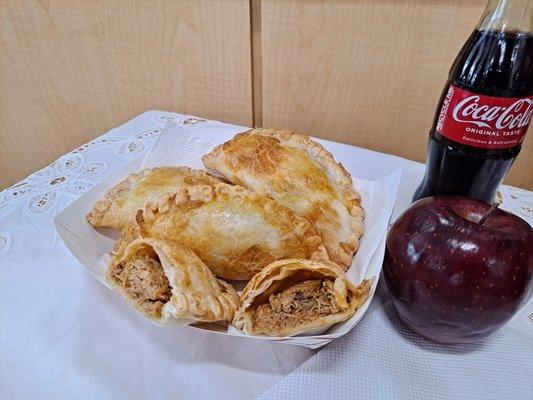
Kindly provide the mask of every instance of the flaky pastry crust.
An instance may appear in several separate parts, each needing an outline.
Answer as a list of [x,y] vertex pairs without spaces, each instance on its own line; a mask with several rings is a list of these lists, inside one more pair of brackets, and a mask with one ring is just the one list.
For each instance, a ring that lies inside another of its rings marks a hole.
[[151,169],[144,169],[136,173],[132,173],[123,181],[108,190],[103,198],[98,201],[87,215],[86,219],[93,227],[109,227],[117,229],[121,229],[129,222],[133,221],[138,210],[142,208],[147,202],[152,201],[163,194],[175,192],[183,185],[192,184],[203,184],[220,182],[217,178],[209,175],[203,171],[195,170],[183,166],[179,167],[158,167]]
[[216,171],[230,181],[262,194],[270,196],[291,209],[297,214],[308,219],[315,224],[322,237],[330,258],[346,270],[350,266],[353,255],[358,249],[359,239],[363,232],[364,212],[361,205],[360,195],[355,191],[351,177],[341,164],[336,162],[331,154],[321,145],[307,136],[299,135],[291,131],[271,129],[254,129],[237,135],[231,140],[216,147],[201,159],[206,167]]
[[271,262],[279,259],[296,257],[315,259],[327,259],[327,255],[320,236],[312,224],[270,198],[250,191],[243,187],[219,183],[212,185],[194,185],[186,186],[172,195],[164,195],[156,201],[148,204],[137,214],[137,222],[143,237],[151,237],[183,244],[192,249],[218,277],[235,280],[249,279],[256,273]]
[[180,323],[231,321],[240,303],[238,295],[231,285],[216,278],[203,262],[189,249],[184,246],[155,239],[137,239],[130,243],[122,253],[112,258],[107,273],[107,279],[114,289],[123,296],[130,305],[146,317],[159,324]]

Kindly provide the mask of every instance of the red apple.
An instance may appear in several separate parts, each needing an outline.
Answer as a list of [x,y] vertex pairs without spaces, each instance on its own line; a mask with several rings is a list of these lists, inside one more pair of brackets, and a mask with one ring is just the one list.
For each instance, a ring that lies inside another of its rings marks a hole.
[[384,275],[392,299],[401,320],[414,331],[436,342],[449,344],[473,342],[489,335],[510,319],[530,295],[533,269],[533,232],[528,223],[514,215],[477,200],[455,196],[437,196],[422,199],[414,203],[393,225],[388,233],[384,269]]

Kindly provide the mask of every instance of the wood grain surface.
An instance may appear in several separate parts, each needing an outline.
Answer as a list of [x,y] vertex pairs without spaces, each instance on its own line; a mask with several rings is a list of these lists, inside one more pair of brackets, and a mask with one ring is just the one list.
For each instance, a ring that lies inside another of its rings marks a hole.
[[0,188],[8,186],[49,163],[64,153],[149,109],[172,110],[245,125],[252,125],[249,0],[138,0],[42,0],[1,0],[0,6]]
[[[193,114],[239,124],[284,128],[393,154],[424,162],[427,138],[437,103],[452,61],[480,17],[486,0],[90,0],[0,0],[0,189],[16,182],[70,150],[148,109],[161,109]],[[523,149],[506,182],[533,190],[533,138],[527,136]]]
[[[421,161],[425,160],[427,139],[437,103],[453,60],[480,17],[486,2],[482,0],[455,1],[435,0],[309,0],[303,1],[261,0],[262,64],[262,121],[264,126],[285,128]],[[528,137],[507,181],[512,184],[533,189],[533,137]]]

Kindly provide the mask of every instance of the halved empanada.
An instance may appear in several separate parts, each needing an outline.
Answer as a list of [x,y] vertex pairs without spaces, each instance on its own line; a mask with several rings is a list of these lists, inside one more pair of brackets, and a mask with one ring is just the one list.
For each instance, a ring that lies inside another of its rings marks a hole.
[[217,147],[202,159],[206,167],[217,171],[232,183],[238,184],[264,195],[270,196],[299,215],[314,223],[322,237],[330,259],[340,265],[346,270],[350,265],[352,257],[359,244],[359,239],[362,234],[364,213],[361,207],[359,194],[354,190],[350,174],[339,164],[335,162],[332,155],[319,144],[308,137],[299,135],[289,131],[262,129],[255,129],[236,135],[233,139]]
[[249,279],[272,261],[285,258],[327,259],[327,254],[323,246],[321,238],[312,224],[270,198],[252,192],[242,187],[219,183],[212,185],[203,185],[187,186],[174,195],[161,197],[158,201],[148,204],[143,211],[138,213],[137,220],[143,237],[152,237],[181,243],[192,249],[218,277],[235,280]]
[[86,217],[87,221],[95,227],[108,227],[120,229],[129,222],[134,220],[136,214],[147,202],[152,201],[164,194],[174,192],[184,185],[193,184],[207,184],[219,182],[217,178],[211,176],[202,171],[192,169],[185,167],[158,167],[151,169],[145,169],[129,175],[126,179],[107,191],[104,197],[96,203],[91,211]]
[[367,299],[370,293],[371,281],[365,280],[357,287],[350,282],[342,269],[336,263],[293,259],[273,262],[251,279],[241,294],[241,306],[236,312],[233,325],[249,335],[290,336],[306,333],[315,334],[317,330],[324,331],[335,323],[348,319]]
[[137,239],[130,243],[122,252],[112,258],[107,274],[107,279],[115,290],[121,294],[128,302],[133,307],[145,316],[157,323],[164,324],[174,322],[189,323],[199,321],[204,322],[231,321],[235,311],[240,304],[238,296],[232,286],[222,280],[216,279],[204,263],[187,247],[177,244],[171,244],[155,239]]

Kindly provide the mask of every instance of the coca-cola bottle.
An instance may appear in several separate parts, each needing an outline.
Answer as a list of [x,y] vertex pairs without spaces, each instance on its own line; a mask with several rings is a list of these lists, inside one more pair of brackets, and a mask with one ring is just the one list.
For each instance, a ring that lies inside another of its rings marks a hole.
[[533,1],[523,0],[490,0],[478,25],[460,51],[451,68],[448,82],[444,89],[437,110],[429,140],[425,177],[413,196],[413,201],[432,195],[448,194],[463,195],[492,203],[496,191],[520,151],[533,111]]

